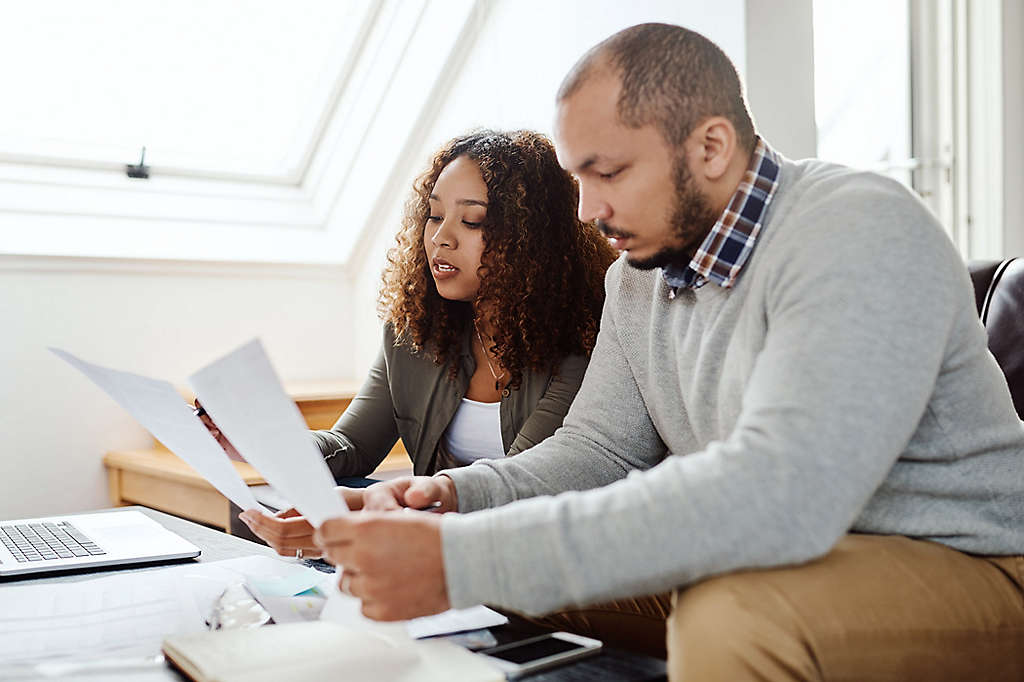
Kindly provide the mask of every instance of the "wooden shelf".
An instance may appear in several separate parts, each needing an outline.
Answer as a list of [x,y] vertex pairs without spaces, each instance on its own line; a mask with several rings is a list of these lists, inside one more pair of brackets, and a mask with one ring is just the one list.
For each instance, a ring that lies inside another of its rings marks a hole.
[[[109,497],[114,506],[139,504],[223,529],[228,532],[230,527],[229,502],[189,465],[169,451],[155,440],[152,449],[107,452],[103,459],[108,475]],[[286,389],[296,403],[311,429],[330,428],[354,397],[359,386],[350,382],[309,382],[286,385]],[[411,472],[411,466],[403,444],[400,440],[373,474],[386,479]],[[265,481],[256,469],[248,463],[233,461],[233,465],[247,485],[264,485]],[[182,397],[191,400],[190,394],[182,389]]]

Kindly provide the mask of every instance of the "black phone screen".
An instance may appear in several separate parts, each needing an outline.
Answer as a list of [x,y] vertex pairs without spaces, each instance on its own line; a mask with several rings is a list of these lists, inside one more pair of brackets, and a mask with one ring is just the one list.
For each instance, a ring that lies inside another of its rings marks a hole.
[[498,651],[484,651],[487,655],[518,664],[522,664],[566,652],[584,648],[579,644],[555,638],[546,638],[541,640],[530,642]]

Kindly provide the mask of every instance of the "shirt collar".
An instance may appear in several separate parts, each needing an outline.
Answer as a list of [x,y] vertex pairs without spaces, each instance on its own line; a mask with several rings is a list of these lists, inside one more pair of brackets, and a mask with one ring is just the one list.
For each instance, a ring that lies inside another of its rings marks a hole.
[[763,223],[765,214],[778,186],[781,157],[759,136],[748,169],[725,209],[687,266],[683,268],[673,265],[663,268],[662,275],[674,293],[679,287],[699,288],[711,280],[724,288],[732,288],[753,248]]

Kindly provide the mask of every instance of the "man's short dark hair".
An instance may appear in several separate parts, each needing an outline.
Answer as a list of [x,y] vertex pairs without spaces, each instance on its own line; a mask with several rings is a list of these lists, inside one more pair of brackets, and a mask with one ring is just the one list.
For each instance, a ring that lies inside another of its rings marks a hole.
[[635,128],[655,124],[670,144],[678,149],[696,126],[711,116],[723,116],[733,124],[741,147],[749,152],[753,150],[755,139],[754,126],[746,105],[739,76],[732,62],[718,46],[699,33],[675,25],[648,23],[630,27],[613,35],[592,48],[576,63],[564,80],[556,96],[559,102],[574,94],[596,70],[607,64],[620,77],[621,90],[617,106],[619,118],[624,125]]

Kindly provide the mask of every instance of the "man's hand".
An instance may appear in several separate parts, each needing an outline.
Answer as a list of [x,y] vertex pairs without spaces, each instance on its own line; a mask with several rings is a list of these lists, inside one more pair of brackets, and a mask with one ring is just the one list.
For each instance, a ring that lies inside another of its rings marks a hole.
[[435,512],[457,511],[458,506],[456,489],[453,481],[445,475],[432,476],[422,476],[404,477],[375,484],[363,490],[363,510],[383,511],[394,510],[402,508],[425,509]]
[[403,620],[437,613],[450,609],[443,563],[439,515],[413,512],[405,514],[364,512],[326,520],[314,534],[314,540],[331,563],[343,568],[339,586],[342,591],[362,600],[362,614],[369,618],[384,621]]

